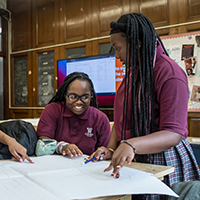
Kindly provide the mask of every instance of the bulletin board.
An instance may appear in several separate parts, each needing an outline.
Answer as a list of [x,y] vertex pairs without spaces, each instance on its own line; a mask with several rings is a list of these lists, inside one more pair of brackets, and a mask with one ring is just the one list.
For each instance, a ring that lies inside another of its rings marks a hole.
[[199,109],[200,111],[200,31],[196,32],[193,32],[181,34],[165,36],[161,37],[163,43],[170,57],[184,70],[187,75],[190,94],[188,104],[190,109]]

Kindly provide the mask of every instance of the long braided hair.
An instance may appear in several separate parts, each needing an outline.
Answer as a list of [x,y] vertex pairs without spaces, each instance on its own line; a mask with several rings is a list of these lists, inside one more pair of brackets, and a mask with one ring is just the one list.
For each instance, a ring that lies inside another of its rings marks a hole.
[[[129,63],[129,66],[126,66],[125,86],[124,91],[123,117],[121,135],[121,140],[126,139],[127,114],[128,106],[128,96],[131,95],[131,103],[130,122],[131,138],[135,137],[142,136],[149,134],[155,131],[155,115],[154,117],[155,109],[154,84],[153,79],[153,74],[154,62],[156,46],[156,39],[157,37],[161,44],[163,46],[161,41],[149,19],[141,13],[129,13],[121,16],[117,22],[110,22],[111,30],[110,34],[121,33],[121,37],[126,37],[126,63]],[[148,155],[138,156],[140,161],[145,162],[149,162]],[[129,94],[129,87],[131,87],[131,94]]]
[[55,96],[50,100],[48,104],[52,103],[53,102],[60,102],[65,101],[65,97],[67,93],[68,85],[69,87],[70,83],[77,79],[83,81],[87,81],[89,83],[90,87],[91,96],[94,96],[91,98],[90,105],[96,108],[98,108],[97,98],[96,95],[93,84],[91,80],[88,75],[82,72],[74,72],[66,76],[64,80],[63,79],[63,84],[59,87],[57,92]]

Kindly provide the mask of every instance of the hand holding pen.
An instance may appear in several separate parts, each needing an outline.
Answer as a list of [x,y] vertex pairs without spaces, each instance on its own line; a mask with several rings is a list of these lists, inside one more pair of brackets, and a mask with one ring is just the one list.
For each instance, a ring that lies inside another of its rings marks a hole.
[[105,154],[101,154],[99,157],[99,159],[96,157],[90,158],[92,159],[86,160],[84,163],[83,161],[83,165],[88,163],[89,162],[96,160],[100,160],[100,158]]
[[[112,156],[112,155],[114,151],[113,149],[102,146],[98,148],[94,153],[90,155],[88,159],[90,159],[94,157],[96,157],[100,159],[101,160],[111,160]],[[99,157],[101,154],[105,154],[103,156]]]
[[110,149],[102,146],[100,147],[86,159],[86,161],[92,159],[93,162],[99,160],[107,160],[111,159],[113,152],[109,150]]

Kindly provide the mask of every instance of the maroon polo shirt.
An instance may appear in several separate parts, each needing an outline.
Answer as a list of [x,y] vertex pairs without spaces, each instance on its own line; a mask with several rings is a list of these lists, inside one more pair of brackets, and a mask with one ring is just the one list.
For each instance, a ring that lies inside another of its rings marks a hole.
[[107,146],[110,136],[110,125],[109,121],[107,117],[104,113],[97,109],[89,106],[81,115],[76,115],[71,112],[68,108],[65,102],[54,102],[47,105],[43,111],[38,124],[37,131],[37,136],[46,136],[50,138],[55,139],[58,141],[64,141],[73,144],[77,145],[80,150],[85,154],[89,155],[93,153],[98,147],[103,146]]
[[[183,135],[183,139],[187,138],[188,133],[187,126],[187,120],[188,98],[189,93],[188,88],[188,83],[186,74],[180,66],[174,61],[164,54],[163,48],[159,45],[156,50],[156,57],[154,71],[153,71],[155,99],[155,121],[156,131],[166,130],[178,133]],[[122,140],[121,139],[121,133],[123,114],[124,91],[125,81],[123,80],[116,94],[114,105],[114,119],[115,129],[118,141]],[[129,95],[127,114],[126,140],[127,139],[131,138],[130,129],[130,121],[131,99],[131,95]],[[131,86],[129,86],[129,94],[131,94]]]

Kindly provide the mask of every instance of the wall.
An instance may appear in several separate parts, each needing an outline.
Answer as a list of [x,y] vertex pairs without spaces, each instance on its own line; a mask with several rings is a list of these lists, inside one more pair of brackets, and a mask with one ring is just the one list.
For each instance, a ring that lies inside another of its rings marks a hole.
[[[11,70],[11,76],[5,75],[10,79],[9,83],[11,87],[11,97],[9,94],[9,106],[5,108],[9,110],[9,116],[6,115],[5,118],[22,118],[39,117],[44,106],[38,105],[38,79],[37,75],[38,65],[38,54],[49,50],[54,52],[54,66],[56,66],[56,61],[60,59],[66,59],[68,49],[80,47],[85,47],[85,55],[87,56],[100,54],[100,44],[109,43],[109,35],[110,27],[109,25],[112,20],[116,21],[122,14],[130,12],[140,12],[148,16],[156,28],[159,35],[167,35],[200,30],[200,23],[195,23],[176,26],[171,26],[175,24],[193,22],[200,19],[200,1],[196,0],[164,0],[160,1],[156,0],[89,0],[42,0],[38,1],[32,0],[8,0],[7,5],[12,14],[12,37]],[[13,59],[18,56],[27,56],[27,70],[28,84],[27,88],[28,94],[28,106],[15,106],[14,101],[13,64]],[[56,92],[57,85],[56,82],[56,67],[55,69],[54,92]],[[105,108],[111,111],[108,112],[112,115],[112,108]]]

